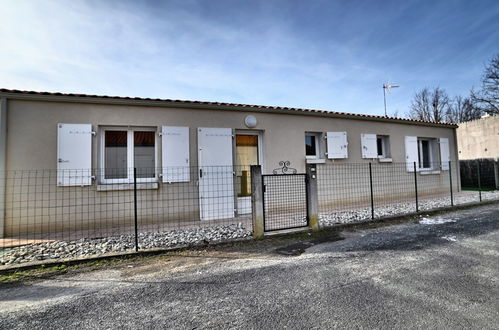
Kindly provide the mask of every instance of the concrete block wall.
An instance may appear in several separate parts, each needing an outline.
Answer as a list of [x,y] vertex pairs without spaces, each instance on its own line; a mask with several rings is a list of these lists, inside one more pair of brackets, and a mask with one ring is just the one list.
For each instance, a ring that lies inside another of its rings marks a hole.
[[490,116],[468,122],[460,123],[456,131],[458,148],[458,156],[460,160],[464,160],[490,158],[499,158],[499,115]]

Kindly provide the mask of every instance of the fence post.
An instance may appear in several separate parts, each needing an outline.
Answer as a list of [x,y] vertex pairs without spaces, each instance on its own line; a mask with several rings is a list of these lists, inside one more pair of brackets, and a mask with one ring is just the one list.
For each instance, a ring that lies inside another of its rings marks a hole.
[[136,253],[138,250],[138,221],[137,202],[137,186],[136,181],[137,183],[137,176],[136,169],[135,166],[133,170],[134,184],[134,217],[135,237],[135,247]]
[[372,165],[370,161],[369,166],[369,171],[370,185],[370,189],[371,207],[371,216],[373,220],[374,218],[374,201],[373,184],[372,169]]
[[478,161],[477,159],[477,173],[478,181],[479,197],[479,201],[482,202],[481,185],[480,163],[479,159]]
[[263,180],[260,165],[251,165],[250,169],[251,171],[251,195],[252,213],[252,217],[253,237],[256,239],[262,239],[264,236],[264,211]]
[[317,177],[316,164],[306,164],[306,188],[307,208],[308,224],[312,231],[319,231],[319,223],[318,200],[318,194]]
[[416,209],[416,213],[420,212],[419,211],[418,194],[417,176],[417,167],[416,162],[413,162],[414,181],[415,187],[415,195]]
[[451,161],[447,162],[449,163],[449,174],[450,190],[451,206],[454,206],[453,197],[452,176],[451,172],[452,170],[451,165]]

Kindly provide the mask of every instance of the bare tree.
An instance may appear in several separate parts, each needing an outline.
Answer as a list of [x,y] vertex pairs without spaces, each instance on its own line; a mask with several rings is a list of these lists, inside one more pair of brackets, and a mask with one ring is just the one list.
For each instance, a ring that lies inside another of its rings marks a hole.
[[430,120],[430,92],[428,88],[425,88],[420,91],[416,93],[410,107],[409,113],[408,111],[407,115],[410,119],[426,120]]
[[446,122],[459,123],[464,122],[480,118],[483,113],[481,109],[474,104],[471,98],[464,98],[460,96],[456,96],[449,105],[446,117]]
[[471,91],[471,96],[474,102],[485,112],[491,115],[499,114],[499,54],[497,54],[490,62],[486,68],[482,77],[482,85],[480,91]]
[[408,114],[407,114],[409,118],[428,121],[441,122],[446,121],[450,100],[447,93],[444,89],[438,87],[431,90],[429,88],[425,88],[416,93],[410,107]]

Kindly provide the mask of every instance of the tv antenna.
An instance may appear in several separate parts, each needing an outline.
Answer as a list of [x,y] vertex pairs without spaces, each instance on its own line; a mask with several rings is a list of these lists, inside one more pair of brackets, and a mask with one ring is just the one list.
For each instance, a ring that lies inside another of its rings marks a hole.
[[399,88],[399,85],[384,83],[386,84],[383,84],[384,103],[385,116],[387,116],[386,98],[386,93],[390,93],[390,89],[395,88]]

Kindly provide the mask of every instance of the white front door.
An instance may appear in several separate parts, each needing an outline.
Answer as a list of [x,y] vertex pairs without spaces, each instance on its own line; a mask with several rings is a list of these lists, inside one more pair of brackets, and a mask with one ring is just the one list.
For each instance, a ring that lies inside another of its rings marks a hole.
[[198,142],[199,186],[200,220],[208,220],[230,218],[234,217],[234,185],[233,162],[233,151],[232,129],[228,128],[198,128]]

